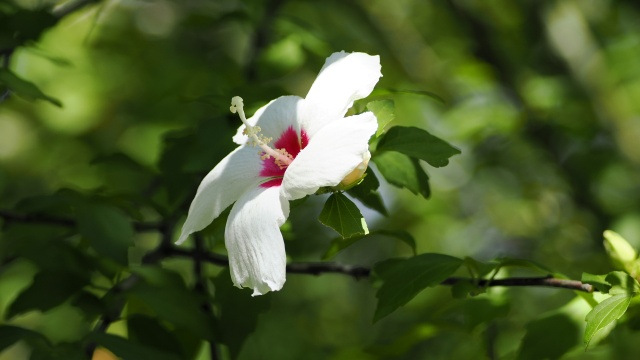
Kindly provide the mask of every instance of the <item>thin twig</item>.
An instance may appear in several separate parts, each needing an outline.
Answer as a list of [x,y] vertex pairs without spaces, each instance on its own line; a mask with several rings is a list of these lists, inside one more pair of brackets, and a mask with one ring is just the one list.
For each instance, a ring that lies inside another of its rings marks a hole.
[[[577,280],[559,279],[548,276],[546,277],[521,277],[497,279],[490,280],[486,279],[480,279],[476,281],[477,286],[482,287],[548,287],[568,289],[573,290],[591,293],[595,290],[592,285]],[[468,278],[456,277],[445,279],[440,285],[454,285],[463,281],[472,281]]]

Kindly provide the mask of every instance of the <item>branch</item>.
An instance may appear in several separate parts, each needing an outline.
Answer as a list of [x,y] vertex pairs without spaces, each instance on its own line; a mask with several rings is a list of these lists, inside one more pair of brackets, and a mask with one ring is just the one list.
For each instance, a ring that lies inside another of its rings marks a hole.
[[475,284],[479,287],[496,287],[500,286],[505,287],[547,287],[560,288],[591,293],[595,290],[592,285],[576,280],[560,279],[549,276],[544,277],[519,277],[488,280],[490,279],[474,279],[458,277],[449,278],[443,281],[440,285],[454,285],[460,282],[468,281]]
[[[46,215],[38,215],[14,213],[6,210],[0,210],[0,218],[2,218],[8,222],[34,224],[44,224],[59,225],[69,227],[73,227],[77,225],[76,220],[68,218]],[[163,222],[132,222],[134,229],[138,232],[157,231],[161,231],[164,226]]]
[[[591,293],[595,290],[592,285],[575,280],[558,279],[551,276],[545,277],[520,277],[497,279],[490,280],[486,279],[477,279],[458,277],[452,277],[444,280],[440,285],[450,286],[465,281],[472,283],[479,287],[550,287],[567,289]],[[287,273],[299,274],[318,275],[328,273],[341,274],[353,277],[356,279],[366,278],[371,275],[371,269],[366,267],[325,262],[301,262],[301,263],[289,263],[286,268]],[[229,266],[229,261],[227,257],[210,252],[193,250],[187,250],[171,246],[167,251],[166,255],[171,256],[171,255],[184,257],[197,258],[210,263],[221,266]]]

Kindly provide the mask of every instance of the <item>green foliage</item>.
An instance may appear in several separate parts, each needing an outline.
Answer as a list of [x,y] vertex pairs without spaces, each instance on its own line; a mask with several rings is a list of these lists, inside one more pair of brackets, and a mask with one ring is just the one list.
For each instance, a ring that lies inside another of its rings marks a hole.
[[385,129],[391,122],[395,120],[395,106],[394,101],[389,99],[374,101],[367,104],[366,108],[375,114],[378,122],[378,128],[376,132],[376,137],[380,137],[383,133]]
[[415,194],[427,198],[432,194],[429,185],[429,177],[421,166],[418,160],[409,157],[397,152],[385,152],[376,154],[373,159],[378,169],[385,179],[391,184],[401,188],[406,188]]
[[[567,315],[563,313],[555,313],[535,320],[527,324],[526,329],[526,334],[522,341],[517,358],[519,360],[550,359],[559,359],[575,346],[579,340],[580,329],[574,321]],[[548,339],[562,339],[562,341],[548,341]]]
[[143,303],[150,309],[155,316],[202,339],[212,340],[216,338],[215,331],[215,318],[203,311],[202,304],[207,300],[186,287],[181,277],[176,273],[156,267],[137,267],[134,273],[142,278],[127,291],[127,296]]
[[141,359],[150,358],[162,360],[178,360],[182,358],[171,353],[169,353],[153,348],[138,344],[121,337],[109,334],[98,333],[94,333],[90,335],[89,339],[108,349],[120,358],[129,359]]
[[388,130],[380,140],[377,145],[377,151],[396,151],[411,157],[423,160],[435,167],[442,167],[448,165],[448,159],[452,156],[461,153],[460,150],[452,146],[446,142],[434,136],[422,129],[414,127],[409,127],[395,126]]
[[416,253],[416,242],[412,235],[405,231],[401,230],[376,230],[366,234],[356,235],[346,238],[339,237],[332,240],[329,248],[322,258],[325,260],[330,259],[336,255],[337,253],[359,241],[364,240],[372,236],[379,235],[399,240],[409,246],[415,255]]
[[376,266],[375,270],[377,274],[383,282],[376,294],[378,302],[374,316],[374,322],[388,315],[411,300],[420,292],[426,288],[437,285],[456,271],[462,264],[462,260],[451,256],[439,254],[422,254],[414,257],[396,262],[391,265],[387,263],[384,267]]
[[215,303],[218,306],[220,313],[218,325],[218,330],[221,335],[221,342],[225,344],[229,349],[232,360],[238,358],[241,349],[248,336],[254,331],[260,314],[269,310],[272,300],[270,295],[254,298],[248,296],[248,291],[243,291],[233,286],[230,280],[230,273],[227,269],[216,276],[214,283],[216,296]]
[[1,85],[9,89],[16,94],[29,100],[45,100],[59,107],[62,107],[62,103],[58,100],[45,94],[34,84],[28,81],[22,79],[9,70],[8,69],[0,68],[0,85]]
[[387,216],[388,214],[387,210],[383,202],[382,198],[377,190],[380,184],[374,172],[368,167],[361,182],[357,185],[347,190],[347,193],[356,199],[361,201],[364,205],[378,212],[383,215]]
[[345,239],[359,235],[365,235],[369,233],[365,220],[361,213],[355,204],[339,191],[331,195],[327,200],[318,218],[321,223],[333,229],[341,235]]
[[585,348],[587,348],[593,337],[597,332],[621,317],[626,311],[630,303],[632,298],[636,294],[621,293],[610,297],[600,303],[587,315],[586,320],[587,324],[584,335]]
[[8,308],[6,316],[10,318],[14,316],[30,310],[34,310],[47,311],[61,304],[79,292],[90,280],[86,277],[82,277],[72,273],[60,272],[41,272],[35,276],[32,284],[22,292],[18,296]]
[[101,204],[86,203],[81,205],[78,209],[77,218],[78,231],[84,238],[88,239],[94,249],[100,254],[110,258],[121,264],[127,264],[129,247],[133,245],[132,239],[134,232],[131,222],[124,212],[112,206]]

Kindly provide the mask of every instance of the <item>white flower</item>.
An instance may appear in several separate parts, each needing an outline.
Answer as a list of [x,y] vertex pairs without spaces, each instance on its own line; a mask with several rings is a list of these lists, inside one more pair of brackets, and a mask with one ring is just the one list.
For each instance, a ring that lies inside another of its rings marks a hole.
[[280,97],[261,108],[248,121],[244,115],[242,99],[236,96],[232,100],[231,112],[238,112],[243,123],[233,139],[239,146],[227,156],[204,178],[190,207],[178,244],[182,243],[192,233],[203,229],[235,201],[226,224],[225,241],[229,257],[232,280],[236,286],[254,288],[253,296],[281,289],[286,279],[286,257],[283,239],[279,228],[288,218],[290,201],[315,193],[321,187],[336,186],[342,182],[360,179],[369,159],[368,141],[377,128],[376,117],[370,112],[344,117],[354,100],[368,96],[381,76],[379,58],[365,53],[333,53],[326,61],[305,99],[295,96]]

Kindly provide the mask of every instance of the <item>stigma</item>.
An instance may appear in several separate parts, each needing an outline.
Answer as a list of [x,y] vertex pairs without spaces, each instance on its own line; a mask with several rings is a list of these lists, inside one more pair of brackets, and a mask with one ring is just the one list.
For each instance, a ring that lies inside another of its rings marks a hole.
[[263,161],[272,158],[274,159],[274,163],[282,170],[289,166],[295,157],[288,153],[286,149],[282,148],[278,149],[273,149],[267,144],[274,139],[262,135],[260,126],[253,126],[248,123],[243,108],[243,99],[238,96],[234,96],[231,101],[230,111],[238,114],[245,127],[242,134],[248,136],[250,145],[260,147],[261,150],[258,154]]

